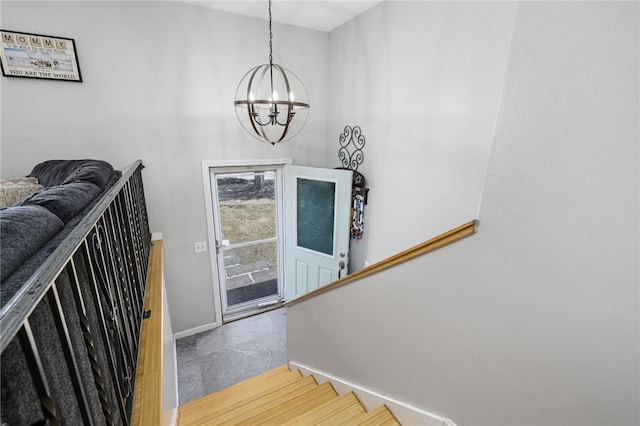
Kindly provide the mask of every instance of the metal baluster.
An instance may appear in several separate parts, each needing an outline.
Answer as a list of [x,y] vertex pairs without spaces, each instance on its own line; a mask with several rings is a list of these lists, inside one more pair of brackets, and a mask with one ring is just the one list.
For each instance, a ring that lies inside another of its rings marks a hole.
[[113,272],[111,281],[115,304],[119,313],[114,319],[121,349],[124,357],[123,372],[126,385],[125,392],[125,397],[128,397],[131,391],[131,385],[133,370],[133,366],[136,361],[134,358],[133,349],[131,324],[127,315],[128,306],[126,294],[126,286],[123,285],[121,259],[114,229],[112,213],[112,206],[110,206],[103,217],[105,224],[107,249],[105,253],[110,261],[111,267],[106,270]]
[[131,191],[132,185],[130,181],[123,187],[124,205],[123,203],[124,214],[126,218],[125,222],[126,228],[128,232],[125,232],[128,236],[131,251],[135,261],[135,269],[137,280],[137,291],[143,300],[145,284],[144,279],[144,273],[142,269],[141,259],[142,247],[142,242],[140,237],[135,230],[136,228],[133,216],[135,212],[134,206],[133,195]]
[[124,226],[121,207],[121,199],[120,195],[114,201],[114,205],[115,209],[113,218],[115,222],[120,244],[120,249],[125,263],[128,267],[123,270],[125,280],[126,288],[129,298],[129,313],[133,328],[133,343],[137,349],[142,313],[143,303],[136,289],[137,286],[135,282],[137,278],[133,269],[134,266],[131,260],[132,256],[130,255],[127,233],[123,231]]
[[31,329],[29,320],[27,319],[17,333],[22,350],[25,356],[30,373],[40,400],[43,413],[50,425],[56,426],[60,426],[60,421],[57,417],[56,409],[45,374],[37,346]]
[[128,345],[125,343],[127,339],[123,335],[126,331],[126,326],[122,322],[124,311],[122,304],[122,299],[116,277],[109,273],[117,274],[117,270],[113,259],[109,235],[104,231],[106,226],[106,218],[102,218],[104,226],[100,226],[104,234],[104,240],[105,247],[100,247],[102,271],[109,293],[109,298],[111,313],[109,320],[110,327],[113,331],[113,347],[115,351],[117,364],[117,373],[122,378],[118,382],[121,387],[120,389],[125,399],[130,395],[131,388],[130,383],[131,378],[129,373],[131,370],[130,363],[132,359]]
[[70,377],[83,420],[86,425],[93,425],[93,420],[89,411],[89,406],[84,387],[80,374],[77,361],[74,352],[63,310],[55,282],[47,293],[50,306],[66,361]]
[[125,237],[126,246],[126,250],[129,256],[131,268],[129,272],[131,276],[138,302],[141,308],[143,304],[143,295],[141,289],[145,287],[142,281],[142,277],[140,265],[137,254],[135,239],[133,232],[129,194],[129,189],[130,185],[126,185],[123,189],[121,196],[118,201],[119,211],[119,217],[122,229],[123,236]]
[[[124,268],[121,272],[122,286],[120,293],[125,296],[123,302],[126,308],[126,317],[124,311],[121,320],[126,322],[130,329],[130,334],[126,334],[129,352],[132,358],[129,369],[127,371],[127,377],[130,385],[128,391],[132,393],[136,367],[140,330],[141,312],[142,306],[136,306],[137,302],[137,298],[128,273],[129,268]],[[119,201],[117,197],[114,201],[109,217],[112,225],[112,232],[114,239],[114,244],[120,257],[119,262],[127,262],[127,252],[121,225],[119,218]],[[127,409],[129,411],[133,399],[129,399]]]
[[[105,419],[108,425],[115,426],[116,423],[113,416],[106,388],[106,385],[99,359],[96,351],[93,334],[88,320],[86,308],[80,285],[74,259],[72,257],[66,267],[71,284],[71,289],[73,294],[87,352],[100,402]],[[88,276],[89,274],[90,264],[86,263],[85,266]],[[86,262],[84,255],[83,258]]]
[[119,284],[116,289],[117,293],[120,297],[120,302],[123,314],[127,313],[127,337],[131,347],[132,340],[135,334],[135,325],[131,320],[130,314],[132,310],[133,301],[130,292],[130,287],[128,283],[128,277],[126,273],[126,267],[122,267],[126,262],[123,249],[122,236],[118,224],[116,207],[114,202],[108,211],[108,227],[110,231],[109,236],[110,251],[113,264],[116,265],[116,282]]
[[[89,270],[92,280],[93,286],[90,286],[91,291],[96,310],[99,314],[99,320],[101,325],[100,329],[104,343],[107,349],[107,353],[112,381],[114,385],[118,401],[118,407],[120,411],[122,421],[125,426],[129,425],[129,420],[127,416],[125,407],[123,403],[122,385],[118,373],[114,357],[116,352],[113,347],[113,343],[109,335],[109,326],[107,325],[105,312],[100,297],[99,281],[97,278],[96,271],[91,260],[91,252],[87,240],[85,240],[83,248],[83,254],[86,258],[85,262],[89,265]],[[93,237],[97,236],[97,225],[94,229]],[[104,296],[109,300],[110,296],[108,293]],[[108,288],[103,291],[109,292]],[[96,267],[100,266],[96,263]],[[102,285],[107,285],[106,282]]]
[[142,221],[141,227],[143,239],[142,240],[144,247],[144,255],[145,265],[148,265],[150,250],[151,233],[149,229],[148,214],[146,206],[146,200],[141,172],[144,167],[141,165],[134,175],[133,181],[136,186],[137,199],[139,204],[139,212],[138,214]]
[[[130,201],[131,205],[130,218],[133,230],[133,236],[135,240],[138,253],[144,253],[143,243],[144,239],[142,232],[139,203],[139,195],[136,189],[136,180],[132,178],[129,183],[127,189],[130,194]],[[143,271],[143,277],[145,277],[146,271]]]

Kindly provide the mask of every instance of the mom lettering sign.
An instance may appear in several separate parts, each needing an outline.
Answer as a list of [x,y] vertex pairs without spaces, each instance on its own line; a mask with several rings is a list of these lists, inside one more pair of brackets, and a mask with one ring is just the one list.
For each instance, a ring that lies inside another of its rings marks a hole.
[[0,30],[0,64],[3,76],[34,78],[82,82],[74,39],[67,38]]

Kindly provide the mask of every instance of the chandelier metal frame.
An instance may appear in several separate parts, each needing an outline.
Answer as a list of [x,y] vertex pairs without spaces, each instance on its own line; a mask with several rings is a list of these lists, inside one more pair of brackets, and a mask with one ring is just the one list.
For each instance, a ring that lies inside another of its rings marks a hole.
[[[310,109],[309,102],[294,101],[294,95],[292,91],[292,79],[297,80],[303,91],[306,99],[306,89],[300,80],[289,70],[273,62],[272,0],[269,0],[269,63],[257,66],[248,71],[242,79],[238,86],[234,103],[239,120],[247,132],[255,138],[273,145],[293,138],[304,126],[307,118],[298,131],[290,135],[291,123],[296,114],[295,109]],[[278,99],[277,93],[274,86],[274,74],[283,81],[286,99]],[[264,93],[263,84],[269,84],[269,99],[255,99],[254,93],[260,94]],[[267,130],[267,126],[278,126],[282,128],[282,132],[277,132],[275,137]],[[250,127],[243,124],[243,116],[249,119]],[[242,84],[248,79],[245,91]],[[268,114],[263,114],[268,106]],[[286,111],[286,117],[282,117]]]

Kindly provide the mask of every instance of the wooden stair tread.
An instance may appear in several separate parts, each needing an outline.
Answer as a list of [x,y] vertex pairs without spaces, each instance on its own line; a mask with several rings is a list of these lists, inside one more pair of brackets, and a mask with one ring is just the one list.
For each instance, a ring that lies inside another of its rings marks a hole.
[[290,399],[301,392],[305,392],[318,386],[315,380],[311,375],[303,378],[299,378],[292,383],[283,387],[273,390],[265,392],[261,395],[254,396],[252,399],[240,401],[221,409],[210,407],[211,410],[200,412],[197,418],[191,416],[187,419],[181,418],[180,426],[203,425],[234,424],[245,419],[253,416],[268,408],[278,402]]
[[304,377],[298,370],[290,371],[287,364],[178,407],[178,425],[183,426],[242,425],[279,426],[283,425],[292,426],[320,425],[333,426],[339,425],[352,426],[399,426],[400,424],[384,404],[368,413],[353,391],[339,397],[330,381],[319,386],[312,375]]
[[282,378],[288,374],[294,374],[297,372],[291,372],[287,366],[284,365],[243,381],[218,391],[182,405],[178,408],[182,411],[187,411],[202,404],[215,403],[229,395],[241,393],[247,391],[251,391],[257,385],[268,382],[271,380],[277,380]]
[[338,394],[330,383],[327,382],[303,393],[296,395],[289,399],[281,401],[265,410],[236,424],[239,426],[252,426],[256,425],[267,426],[279,426],[293,417],[297,416],[313,409],[329,401],[338,399]]
[[206,406],[213,407],[224,406],[234,402],[250,398],[260,394],[266,390],[285,386],[302,377],[298,371],[292,372],[287,369],[284,370],[280,367],[249,379],[182,405],[179,408],[180,413],[188,413],[192,411],[198,411]]
[[350,422],[351,426],[400,426],[400,424],[397,420],[384,404],[376,408],[370,412],[360,417],[355,421],[351,423]]
[[366,413],[366,411],[356,396],[353,392],[349,392],[335,399],[329,401],[283,424],[287,426],[300,425],[334,425],[346,423],[355,417]]
[[240,403],[253,399],[266,392],[276,390],[289,385],[302,378],[302,376],[299,371],[290,372],[286,365],[259,375],[183,405],[178,408],[179,414],[179,425],[184,425],[199,424],[203,417],[209,418],[222,411],[226,410]]

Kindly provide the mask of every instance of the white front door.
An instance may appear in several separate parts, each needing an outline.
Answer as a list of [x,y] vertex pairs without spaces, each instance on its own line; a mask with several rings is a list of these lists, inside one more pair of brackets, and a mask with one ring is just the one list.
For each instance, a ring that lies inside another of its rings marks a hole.
[[338,279],[347,274],[348,256],[350,236],[352,170],[327,169],[285,165],[284,170],[285,194],[285,292],[287,302]]

